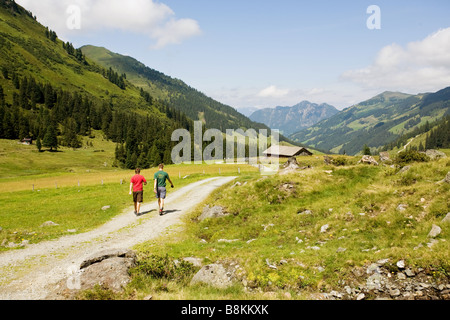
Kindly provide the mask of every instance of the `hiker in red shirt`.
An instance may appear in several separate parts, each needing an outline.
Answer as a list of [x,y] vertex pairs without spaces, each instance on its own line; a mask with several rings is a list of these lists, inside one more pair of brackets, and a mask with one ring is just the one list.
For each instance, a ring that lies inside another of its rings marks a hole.
[[140,168],[136,168],[135,173],[135,174],[131,179],[130,187],[130,191],[129,194],[134,196],[133,197],[135,211],[134,212],[137,217],[140,213],[141,202],[142,204],[143,202],[143,185],[147,185],[147,182],[144,176],[140,175]]

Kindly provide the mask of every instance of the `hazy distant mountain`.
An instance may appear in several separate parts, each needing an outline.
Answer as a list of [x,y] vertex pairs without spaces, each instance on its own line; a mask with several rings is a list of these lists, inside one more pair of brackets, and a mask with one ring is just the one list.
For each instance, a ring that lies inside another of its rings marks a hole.
[[333,116],[339,112],[335,107],[327,104],[322,104],[320,105],[306,101],[304,101],[292,107],[277,107],[274,109],[269,108],[255,111],[255,112],[249,116],[252,121],[263,123],[273,129],[279,129],[282,134],[287,135],[297,132],[314,125],[323,120]]
[[247,117],[250,117],[252,114],[258,110],[259,110],[258,108],[254,107],[246,107],[242,108],[239,108],[236,110]]
[[418,127],[427,123],[432,123],[441,119],[446,115],[450,114],[450,86],[435,93],[430,93],[411,95],[398,92],[385,92],[370,99],[348,108],[329,118],[311,127],[291,135],[291,139],[314,147],[338,153],[356,154],[361,151],[365,144],[372,148],[379,148],[394,141],[403,135],[411,132]]

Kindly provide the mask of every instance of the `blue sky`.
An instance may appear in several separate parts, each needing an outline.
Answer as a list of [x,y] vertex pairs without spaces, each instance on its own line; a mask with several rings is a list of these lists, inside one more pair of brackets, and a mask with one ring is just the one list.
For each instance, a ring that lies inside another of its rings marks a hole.
[[[436,91],[450,85],[450,41],[450,2],[446,0],[412,1],[374,1],[226,0],[39,0],[16,0],[37,15],[39,21],[57,32],[60,37],[78,47],[87,44],[103,46],[115,52],[132,56],[150,67],[176,78],[220,101],[236,108],[288,106],[307,100],[318,103],[329,103],[341,109],[362,101],[386,90],[413,93]],[[380,7],[381,30],[370,30],[366,23],[370,16],[366,10],[371,4]],[[80,7],[80,29],[67,28],[67,7],[73,5]]]

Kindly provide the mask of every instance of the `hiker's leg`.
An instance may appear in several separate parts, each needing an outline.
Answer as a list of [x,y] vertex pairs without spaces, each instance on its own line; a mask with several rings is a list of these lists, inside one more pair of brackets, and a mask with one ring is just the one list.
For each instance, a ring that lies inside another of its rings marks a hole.
[[139,215],[140,211],[141,204],[139,201],[136,206],[136,211]]
[[161,204],[160,208],[163,209],[164,207],[165,200],[163,199],[161,199]]

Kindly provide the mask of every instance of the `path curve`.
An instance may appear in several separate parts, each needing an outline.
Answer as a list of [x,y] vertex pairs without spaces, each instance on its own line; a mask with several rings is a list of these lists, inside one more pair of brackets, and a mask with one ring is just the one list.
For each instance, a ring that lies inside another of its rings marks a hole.
[[[135,216],[132,209],[127,209],[123,213],[95,230],[80,234],[67,236],[54,240],[30,245],[22,250],[13,250],[0,254],[0,300],[44,300],[56,284],[68,276],[69,271],[79,267],[83,260],[94,253],[108,249],[130,248],[136,245],[156,238],[168,231],[170,227],[178,225],[182,222],[181,218],[192,210],[209,196],[216,189],[236,179],[236,177],[216,177],[193,183],[169,194],[164,208],[169,212],[161,217],[157,212],[156,200],[142,206],[141,212],[148,212],[140,217]],[[147,192],[147,200],[152,196]]]

